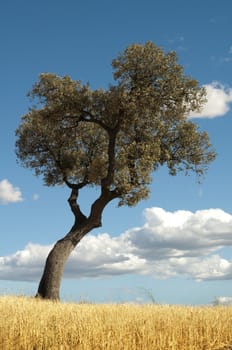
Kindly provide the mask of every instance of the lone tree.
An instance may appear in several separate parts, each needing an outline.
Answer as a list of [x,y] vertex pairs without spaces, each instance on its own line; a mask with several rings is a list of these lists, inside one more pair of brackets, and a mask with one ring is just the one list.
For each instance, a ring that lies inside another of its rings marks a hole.
[[[133,44],[111,62],[114,72],[115,85],[110,85],[107,90],[101,89],[92,90],[88,84],[83,84],[79,81],[74,81],[68,76],[61,77],[50,73],[41,74],[39,80],[33,87],[29,95],[35,102],[36,107],[31,108],[27,114],[23,116],[21,124],[17,130],[16,153],[23,166],[34,169],[36,175],[42,175],[46,186],[67,185],[71,192],[68,202],[74,215],[74,223],[70,231],[54,245],[47,258],[43,274],[38,287],[37,296],[50,299],[59,299],[59,291],[64,266],[70,254],[84,236],[93,229],[101,226],[103,210],[109,202],[117,198],[119,205],[135,206],[140,200],[148,198],[152,172],[166,163],[172,176],[181,171],[188,173],[192,171],[200,175],[204,174],[208,165],[215,157],[215,153],[210,143],[208,133],[199,131],[197,126],[187,118],[190,112],[198,110],[206,100],[204,89],[200,88],[197,81],[184,75],[182,66],[177,63],[177,55],[173,52],[166,53],[151,42],[144,45]],[[83,213],[78,203],[78,192],[86,186],[99,187],[99,195],[91,204],[89,216]]]

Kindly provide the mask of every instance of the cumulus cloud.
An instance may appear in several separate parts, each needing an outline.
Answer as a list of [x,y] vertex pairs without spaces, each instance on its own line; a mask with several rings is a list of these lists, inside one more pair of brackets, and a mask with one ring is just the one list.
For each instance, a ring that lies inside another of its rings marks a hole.
[[[66,265],[64,278],[97,277],[119,275],[132,273],[152,275],[157,278],[167,278],[179,275],[198,280],[232,279],[232,260],[224,259],[221,248],[232,245],[232,215],[220,209],[201,210],[194,212],[181,210],[173,212],[168,212],[161,208],[147,208],[144,212],[145,224],[140,227],[131,228],[117,237],[112,237],[105,232],[96,236],[90,234],[86,236],[72,253]],[[0,258],[0,279],[23,280],[33,281],[40,279],[46,257],[52,246],[44,246],[30,243],[22,250],[11,255]]]
[[232,304],[232,297],[217,297],[214,303],[216,305],[231,306]]
[[189,117],[192,119],[193,118],[213,118],[220,117],[224,115],[229,112],[230,108],[230,104],[232,103],[232,88],[225,87],[224,85],[218,82],[213,82],[210,84],[203,85],[206,90],[206,94],[207,100],[206,104],[204,105],[200,113],[194,112],[190,113]]
[[0,258],[0,279],[9,280],[30,281],[34,281],[38,279],[41,273],[47,256],[49,251],[51,250],[52,246],[41,246],[43,245],[29,243],[23,250],[20,250],[13,254],[6,256]]
[[15,202],[19,202],[23,200],[22,198],[22,194],[19,188],[15,187],[6,179],[5,179],[1,181],[0,182],[0,204],[6,204]]

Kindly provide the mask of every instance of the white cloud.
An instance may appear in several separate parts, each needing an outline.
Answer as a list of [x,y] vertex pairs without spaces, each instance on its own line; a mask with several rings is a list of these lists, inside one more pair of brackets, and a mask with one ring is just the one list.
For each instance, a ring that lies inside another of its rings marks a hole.
[[232,297],[217,297],[215,301],[216,306],[217,305],[221,305],[226,306],[232,305]]
[[[222,253],[222,248],[232,246],[232,215],[220,209],[201,210],[194,212],[181,210],[173,212],[168,212],[163,209],[154,207],[144,210],[145,224],[141,227],[131,228],[117,237],[111,237],[106,232],[95,236],[91,234],[86,236],[72,253],[66,265],[64,277],[70,278],[110,276],[132,273],[151,275],[158,278],[167,278],[179,275],[198,280],[232,279],[232,260],[224,259]],[[22,250],[11,255],[0,258],[0,279],[19,280],[38,280],[41,276],[46,257],[52,246],[45,246],[30,243]]]
[[232,103],[232,88],[225,87],[225,86],[218,82],[213,82],[210,84],[203,85],[206,90],[207,96],[207,101],[200,112],[199,113],[195,112],[190,113],[189,117],[192,118],[213,118],[222,116],[229,112],[230,108],[230,103]]
[[6,204],[15,202],[19,202],[23,200],[22,198],[22,194],[19,188],[15,187],[6,179],[5,179],[1,181],[0,182],[0,204]]
[[34,194],[32,198],[35,202],[36,201],[39,199],[39,195],[38,194]]
[[4,257],[0,257],[0,279],[10,280],[14,280],[33,281],[38,279],[42,271],[45,260],[52,246],[41,246],[43,245],[29,243],[23,250],[20,250],[13,254]]

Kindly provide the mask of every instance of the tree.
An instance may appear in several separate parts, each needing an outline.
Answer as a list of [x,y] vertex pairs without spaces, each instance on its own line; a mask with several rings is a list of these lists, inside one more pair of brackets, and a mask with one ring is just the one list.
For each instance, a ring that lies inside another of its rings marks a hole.
[[[208,134],[199,130],[197,126],[187,118],[190,111],[199,110],[205,100],[205,93],[196,80],[184,75],[183,68],[177,62],[177,55],[173,52],[166,53],[151,42],[144,45],[133,44],[112,61],[115,83],[106,90],[102,89],[91,90],[90,86],[79,81],[74,81],[68,76],[61,77],[50,73],[41,74],[39,80],[33,87],[29,95],[35,101],[35,105],[22,117],[22,121],[16,132],[16,153],[23,166],[34,169],[36,175],[42,175],[45,186],[66,185],[72,191],[68,201],[75,220],[71,230],[55,244],[47,258],[43,274],[38,289],[37,296],[50,299],[59,299],[60,284],[65,263],[71,252],[85,235],[93,229],[101,226],[103,210],[109,202],[117,198],[119,206],[124,205],[131,206],[148,197],[152,173],[160,167],[166,164],[172,176],[181,171],[194,172],[200,175],[204,174],[209,164],[215,157],[215,153],[210,143]],[[99,195],[92,203],[89,215],[83,213],[78,202],[79,191],[88,186],[99,187]]]

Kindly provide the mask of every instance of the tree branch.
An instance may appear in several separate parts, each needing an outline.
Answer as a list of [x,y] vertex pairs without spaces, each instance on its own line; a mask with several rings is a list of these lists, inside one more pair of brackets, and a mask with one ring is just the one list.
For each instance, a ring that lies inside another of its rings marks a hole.
[[91,206],[91,211],[89,216],[89,220],[90,219],[96,222],[96,227],[100,227],[101,225],[101,220],[103,211],[107,204],[111,201],[119,196],[118,192],[115,190],[116,191],[111,191],[106,188],[102,188],[101,194],[100,195]]
[[[83,117],[81,117],[80,121],[90,122],[98,124],[100,126],[107,131],[111,130],[110,129],[107,125],[104,124],[101,120],[97,119],[96,118],[91,112],[83,110],[82,113],[83,113]],[[91,119],[86,119],[85,116],[89,116],[90,118]]]
[[111,185],[113,180],[115,168],[115,153],[116,139],[119,128],[118,124],[113,130],[108,130],[109,139],[108,148],[108,166],[106,178],[102,179],[102,189],[107,188],[109,189],[110,185]]
[[88,181],[84,179],[83,182],[82,182],[78,184],[74,184],[69,181],[66,176],[63,179],[63,180],[67,186],[71,189],[79,191],[78,190],[84,187],[88,184]]
[[77,203],[78,193],[78,189],[76,188],[72,188],[71,194],[68,200],[71,210],[73,213],[75,217],[75,224],[80,224],[87,220],[87,218],[82,212],[80,209],[79,205]]
[[64,118],[75,119],[77,119],[76,123],[75,123],[71,126],[65,127],[65,129],[70,129],[78,127],[79,122],[83,121],[84,122],[90,123],[94,123],[102,127],[104,130],[108,131],[111,129],[100,120],[95,117],[90,111],[82,110],[80,114],[81,115],[72,115],[64,116]]

